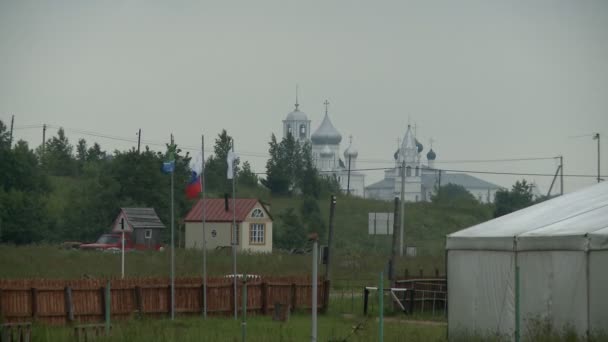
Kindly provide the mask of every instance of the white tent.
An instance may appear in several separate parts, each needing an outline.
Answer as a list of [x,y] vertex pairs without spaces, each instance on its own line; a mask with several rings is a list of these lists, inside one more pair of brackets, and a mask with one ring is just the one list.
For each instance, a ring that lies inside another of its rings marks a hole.
[[523,335],[532,318],[549,322],[558,329],[568,326],[581,335],[591,332],[608,329],[608,203],[608,181],[535,205],[449,235],[446,242],[448,285],[448,335],[464,333],[498,334],[517,339]]

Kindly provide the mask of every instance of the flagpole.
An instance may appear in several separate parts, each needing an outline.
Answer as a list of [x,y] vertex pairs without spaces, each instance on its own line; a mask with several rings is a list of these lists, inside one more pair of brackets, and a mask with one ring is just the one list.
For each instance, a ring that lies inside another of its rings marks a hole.
[[[233,275],[234,297],[234,319],[238,321],[238,312],[237,308],[238,304],[237,299],[237,252],[236,250],[238,238],[238,232],[236,224],[236,199],[235,180],[236,176],[235,167],[235,162],[234,159],[231,166],[233,170],[232,175],[233,205],[233,246],[232,250],[233,258]],[[232,151],[234,155],[234,138],[232,138]]]
[[205,319],[207,316],[207,266],[206,253],[207,249],[206,244],[206,235],[205,222],[206,218],[205,205],[205,187],[206,183],[205,179],[205,166],[204,143],[204,135],[202,135],[202,145],[201,149],[202,153],[202,168],[200,178],[202,194],[201,205],[202,203],[202,220],[203,242],[203,315]]
[[[174,169],[171,173],[171,192],[170,190],[171,198],[171,319],[174,320],[175,316],[175,257],[174,234]],[[173,148],[173,136],[171,133],[171,148]]]

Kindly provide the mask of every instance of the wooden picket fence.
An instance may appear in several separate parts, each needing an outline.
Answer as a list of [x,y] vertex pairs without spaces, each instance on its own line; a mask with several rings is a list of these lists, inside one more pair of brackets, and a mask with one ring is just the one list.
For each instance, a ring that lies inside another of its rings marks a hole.
[[[58,325],[76,323],[103,322],[105,317],[106,300],[109,302],[111,320],[141,317],[166,317],[170,315],[171,301],[170,279],[166,278],[137,278],[135,279],[109,279],[56,280],[48,279],[0,280],[0,321],[5,323],[31,321]],[[312,282],[310,277],[262,277],[247,281],[247,312],[253,314],[272,314],[275,302],[288,305],[293,309],[311,309],[312,293]],[[177,278],[175,282],[175,312],[179,315],[201,315],[203,311],[203,286],[202,277],[196,278]],[[233,280],[229,278],[207,278],[207,311],[209,315],[230,315],[234,309]],[[329,282],[321,279],[318,284],[317,304],[320,310],[326,309],[329,297]],[[237,278],[237,309],[242,309],[242,280]],[[106,299],[106,288],[110,284],[110,296]]]

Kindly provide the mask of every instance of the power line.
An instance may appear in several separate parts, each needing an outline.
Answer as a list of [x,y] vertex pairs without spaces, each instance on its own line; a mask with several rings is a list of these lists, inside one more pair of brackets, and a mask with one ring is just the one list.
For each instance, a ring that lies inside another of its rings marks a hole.
[[[489,171],[469,170],[445,169],[435,169],[427,168],[426,170],[446,172],[463,173],[485,174],[502,175],[525,176],[553,177],[554,177],[554,174],[538,173],[531,173],[509,172],[499,172]],[[596,178],[598,175],[576,174],[565,174],[562,176],[567,177],[592,178]],[[361,169],[351,169],[351,171],[371,171],[388,170],[392,170],[396,168],[363,168]],[[335,171],[319,171],[319,173],[335,173]],[[259,172],[254,174],[266,175],[266,172]],[[599,177],[608,177],[607,175],[602,175]]]
[[[67,131],[73,132],[89,136],[118,141],[133,143],[137,143],[137,139],[128,138],[101,133],[87,130],[63,127],[47,124],[46,126],[51,128],[58,129],[62,128]],[[538,173],[504,172],[473,170],[441,169],[435,169],[427,168],[428,170],[480,174],[523,176],[554,177],[554,174]],[[436,161],[436,163],[476,163],[499,162],[536,161],[537,160],[554,160],[558,157],[534,157],[530,158],[513,158],[478,160],[454,160]],[[266,153],[241,151],[239,154],[243,156],[263,158],[268,158],[271,156]],[[366,168],[352,169],[351,171],[382,171],[394,169],[396,167],[382,167],[380,168]],[[574,174],[564,174],[563,177],[596,178],[598,175]],[[167,143],[149,140],[142,140],[142,142],[148,145],[164,147]],[[41,128],[45,125],[33,124],[28,125],[23,125],[15,127],[15,129]],[[394,161],[375,159],[361,159],[360,162],[371,162],[394,163]],[[200,151],[199,147],[184,145],[179,146],[182,150],[196,151]],[[333,173],[336,171],[318,171],[321,173]],[[265,175],[267,172],[258,172],[257,175]],[[608,177],[604,174],[599,177]]]
[[[533,157],[529,158],[516,158],[494,159],[488,159],[466,160],[443,160],[435,161],[435,163],[447,164],[448,163],[454,164],[461,163],[485,163],[508,162],[531,161],[550,160],[554,160],[559,157]],[[394,164],[395,162],[394,160],[382,159],[359,159],[358,162],[369,163],[389,163]]]
[[[66,131],[82,134],[83,135],[96,137],[111,140],[134,143],[137,143],[137,139],[133,138],[128,138],[101,133],[93,131],[72,128],[56,126],[57,125],[47,125],[47,127],[58,129],[62,128]],[[244,156],[253,157],[264,158],[268,158],[270,154],[267,154],[256,152],[241,151],[239,154]],[[158,141],[148,140],[143,140],[142,138],[141,142],[147,145],[165,147],[166,143]],[[179,149],[190,151],[200,151],[200,147],[188,145],[179,145]],[[208,152],[213,152],[213,150],[205,150]],[[42,125],[37,126],[42,128]]]

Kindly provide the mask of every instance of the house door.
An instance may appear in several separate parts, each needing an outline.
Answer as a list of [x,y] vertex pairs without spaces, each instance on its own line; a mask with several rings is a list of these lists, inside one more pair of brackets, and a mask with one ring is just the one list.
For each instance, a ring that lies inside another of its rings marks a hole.
[[144,239],[144,244],[146,248],[152,248],[152,231],[151,229],[147,229],[145,230]]

